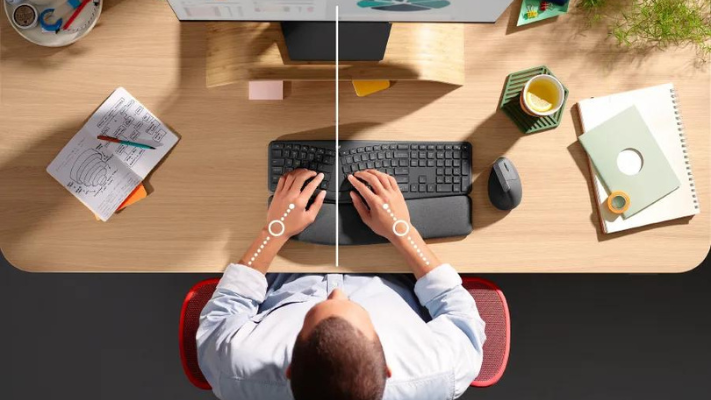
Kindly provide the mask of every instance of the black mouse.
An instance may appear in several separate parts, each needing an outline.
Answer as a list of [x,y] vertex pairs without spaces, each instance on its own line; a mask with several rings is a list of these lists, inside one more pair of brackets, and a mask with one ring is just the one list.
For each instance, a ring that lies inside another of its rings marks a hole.
[[504,157],[500,157],[493,163],[488,182],[488,192],[491,203],[498,209],[507,211],[516,208],[520,203],[522,199],[522,184],[518,172],[511,161]]

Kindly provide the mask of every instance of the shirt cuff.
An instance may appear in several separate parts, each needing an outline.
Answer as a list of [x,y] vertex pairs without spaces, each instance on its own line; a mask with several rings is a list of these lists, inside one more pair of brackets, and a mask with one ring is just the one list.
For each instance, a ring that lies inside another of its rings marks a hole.
[[217,289],[224,289],[232,292],[261,304],[265,299],[268,286],[266,278],[262,273],[254,269],[241,264],[229,264],[226,269],[223,276],[217,286]]
[[433,299],[450,290],[462,284],[461,278],[455,269],[450,264],[442,264],[425,275],[416,282],[414,291],[423,307]]

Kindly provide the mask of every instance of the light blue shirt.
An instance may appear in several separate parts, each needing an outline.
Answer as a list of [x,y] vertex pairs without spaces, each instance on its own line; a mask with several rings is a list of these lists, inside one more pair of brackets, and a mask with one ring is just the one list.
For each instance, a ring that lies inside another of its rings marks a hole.
[[462,281],[456,271],[445,263],[414,283],[414,277],[403,275],[291,274],[270,274],[266,277],[256,270],[232,263],[226,270],[213,296],[202,312],[197,337],[199,365],[217,397],[224,400],[268,399],[273,400],[294,399],[285,372],[290,363],[294,343],[309,309],[326,298],[333,289],[340,288],[350,298],[368,311],[381,342],[392,377],[387,380],[384,400],[415,399],[430,400],[458,398],[466,389],[481,369],[485,322],[480,318],[474,299],[461,285]]

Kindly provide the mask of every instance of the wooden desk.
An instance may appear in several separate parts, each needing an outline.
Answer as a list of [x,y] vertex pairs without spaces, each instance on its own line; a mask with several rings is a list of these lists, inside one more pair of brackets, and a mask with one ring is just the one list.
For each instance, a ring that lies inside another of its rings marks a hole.
[[[227,262],[237,260],[266,218],[266,144],[276,138],[329,138],[333,137],[335,85],[328,82],[295,82],[287,99],[281,102],[248,102],[246,83],[207,89],[205,80],[206,24],[178,22],[165,2],[140,0],[141,13],[136,13],[139,0],[107,1],[99,25],[88,37],[62,50],[36,47],[19,38],[5,20],[0,23],[0,188],[0,247],[13,266],[30,271],[221,271]],[[680,272],[696,267],[708,252],[710,232],[709,156],[710,116],[709,69],[693,67],[693,49],[641,56],[620,52],[605,42],[604,30],[587,31],[573,14],[518,30],[507,11],[495,25],[465,26],[466,84],[462,87],[434,83],[400,82],[387,91],[367,98],[357,98],[348,82],[340,83],[341,138],[357,139],[470,140],[474,147],[474,231],[469,237],[432,242],[435,253],[465,272]],[[571,108],[579,99],[668,82],[673,81],[679,91],[702,213],[692,219],[613,236],[600,235],[591,201],[586,157],[576,140],[576,130]],[[95,222],[90,212],[44,172],[47,165],[116,86],[124,86],[183,138],[149,179],[152,195],[105,223]],[[548,65],[571,91],[563,124],[556,130],[525,137],[495,108],[507,73],[542,64]],[[512,158],[522,175],[525,191],[522,206],[508,214],[494,210],[488,203],[485,187],[490,163],[501,154]],[[334,271],[335,248],[290,242],[273,265],[272,271]],[[405,265],[391,247],[384,245],[361,248],[340,248],[340,271],[406,271]]]

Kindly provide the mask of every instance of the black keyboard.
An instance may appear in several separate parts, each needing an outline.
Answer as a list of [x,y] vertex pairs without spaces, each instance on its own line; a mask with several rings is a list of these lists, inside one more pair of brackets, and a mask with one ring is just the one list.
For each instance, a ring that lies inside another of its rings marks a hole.
[[[339,202],[350,203],[351,199],[348,192],[354,189],[345,177],[349,174],[368,169],[375,169],[395,177],[406,200],[466,195],[471,191],[471,171],[472,149],[468,142],[425,142],[339,141],[340,149],[335,149],[335,141],[274,141],[269,144],[269,190],[273,192],[276,188],[280,176],[294,169],[303,168],[325,173],[321,188],[327,191],[326,201],[335,201],[337,190],[339,193]],[[336,158],[339,157],[339,171],[335,172]]]

